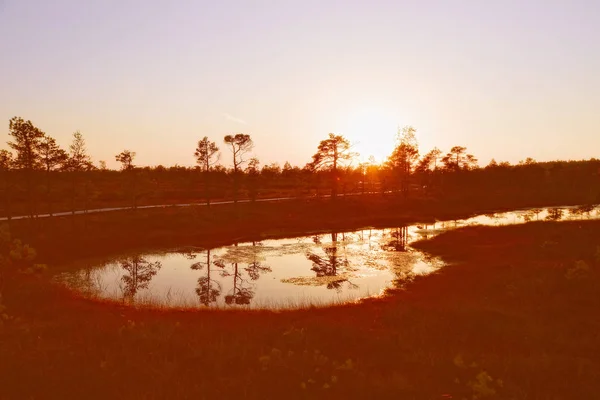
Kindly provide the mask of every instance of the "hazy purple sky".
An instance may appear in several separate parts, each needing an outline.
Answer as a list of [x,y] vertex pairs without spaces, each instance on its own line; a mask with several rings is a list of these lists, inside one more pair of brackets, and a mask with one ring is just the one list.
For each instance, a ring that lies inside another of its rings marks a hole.
[[514,162],[529,156],[542,160],[600,157],[600,1],[506,0],[502,1],[290,0],[153,1],[149,0],[0,0],[0,119],[5,127],[0,140],[8,139],[8,120],[15,115],[28,119],[67,147],[73,130],[82,131],[94,160],[105,160],[114,166],[114,155],[125,148],[138,152],[138,164],[191,165],[196,141],[205,135],[220,143],[227,132],[249,132],[256,142],[255,154],[263,161],[304,165],[329,131],[346,135],[365,158],[372,154],[381,159],[390,153],[397,125],[415,125],[423,152],[436,145],[446,152],[452,145],[464,145],[485,164],[492,158]]

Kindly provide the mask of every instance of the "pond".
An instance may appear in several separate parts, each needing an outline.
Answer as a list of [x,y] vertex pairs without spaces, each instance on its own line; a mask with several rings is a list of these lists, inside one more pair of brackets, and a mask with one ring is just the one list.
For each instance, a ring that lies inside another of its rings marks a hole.
[[358,301],[365,298],[383,295],[387,289],[400,286],[417,275],[429,274],[443,267],[442,261],[427,256],[411,248],[409,243],[422,239],[426,239],[449,229],[472,225],[501,225],[522,223],[537,220],[560,220],[596,218],[600,216],[600,209],[593,207],[572,207],[566,208],[533,209],[481,215],[466,219],[379,229],[367,229],[345,232],[334,232],[291,238],[239,243],[214,249],[184,248],[167,252],[139,254],[120,258],[101,265],[58,276],[58,281],[90,298],[111,299],[131,305],[148,305],[166,307],[264,308],[277,309],[323,306]]

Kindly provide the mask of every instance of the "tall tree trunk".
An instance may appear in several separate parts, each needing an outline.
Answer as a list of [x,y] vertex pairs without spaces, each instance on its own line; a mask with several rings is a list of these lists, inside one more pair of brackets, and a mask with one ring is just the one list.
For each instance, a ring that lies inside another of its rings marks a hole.
[[236,297],[237,287],[238,269],[238,262],[234,263],[234,277],[233,296],[233,303],[236,304]]
[[132,178],[132,182],[133,202],[133,209],[136,210],[137,210],[137,175],[134,169],[131,172]]
[[332,171],[332,198],[335,199],[337,195],[338,191],[337,168],[337,158],[338,157],[334,156]]
[[76,187],[76,173],[75,171],[71,171],[71,208],[72,214],[74,217],[75,213],[75,207]]
[[206,260],[207,270],[207,292],[206,305],[210,305],[211,301],[211,279],[210,272],[211,274],[210,259],[210,250],[207,250],[207,256]]
[[210,207],[210,193],[209,186],[210,176],[210,172],[207,170],[205,170],[204,173],[204,186],[205,198],[207,207]]
[[362,182],[362,194],[364,197],[366,190],[365,191],[366,186],[366,177],[367,177],[366,173],[363,173]]
[[88,185],[89,181],[88,181],[87,177],[85,177],[84,182],[84,213],[87,214],[88,210]]
[[26,190],[28,198],[29,210],[28,214],[33,220],[34,216],[34,202],[32,190],[32,185],[31,168],[30,170],[29,168],[25,170],[26,178]]
[[238,189],[238,183],[239,185],[238,178],[238,167],[237,158],[235,150],[233,152],[234,176],[233,177],[233,187],[234,191],[233,195],[234,199],[233,200],[235,205],[237,205]]
[[7,219],[10,223],[11,219],[11,191],[12,187],[11,182],[11,174],[8,170],[3,173],[4,177],[4,182],[5,210]]
[[52,206],[51,194],[50,181],[50,172],[48,169],[46,172],[46,193],[48,209],[48,213],[51,217],[53,215]]
[[234,177],[233,178],[234,180],[233,184],[234,190],[233,196],[234,204],[237,204],[238,200],[239,186],[239,174],[236,170],[234,173]]

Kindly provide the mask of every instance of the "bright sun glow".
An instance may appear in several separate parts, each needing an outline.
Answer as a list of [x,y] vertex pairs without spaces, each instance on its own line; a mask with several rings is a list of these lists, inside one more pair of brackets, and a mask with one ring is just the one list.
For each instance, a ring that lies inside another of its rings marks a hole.
[[359,159],[361,162],[367,160],[372,154],[378,163],[383,162],[392,151],[395,141],[396,133],[400,122],[390,113],[374,108],[363,108],[348,116],[345,129],[339,132],[346,136],[352,142],[354,151],[361,153]]

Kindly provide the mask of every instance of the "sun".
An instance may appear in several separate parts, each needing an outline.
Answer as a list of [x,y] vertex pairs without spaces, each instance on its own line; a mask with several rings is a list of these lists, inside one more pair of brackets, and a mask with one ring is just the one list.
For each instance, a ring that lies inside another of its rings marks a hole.
[[360,154],[359,158],[360,162],[367,161],[370,156],[374,156],[377,163],[383,162],[392,151],[394,146],[398,125],[398,121],[392,114],[381,109],[368,107],[370,108],[362,108],[348,116],[345,128],[341,133],[348,138],[353,145],[353,150]]

